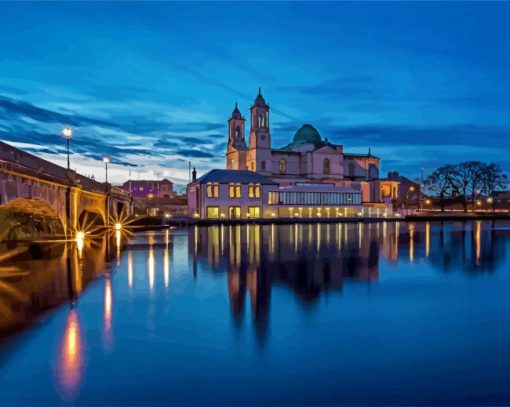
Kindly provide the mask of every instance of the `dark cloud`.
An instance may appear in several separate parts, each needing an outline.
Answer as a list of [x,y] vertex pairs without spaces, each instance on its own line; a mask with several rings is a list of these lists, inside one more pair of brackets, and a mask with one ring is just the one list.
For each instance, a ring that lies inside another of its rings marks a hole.
[[180,149],[175,152],[176,154],[181,155],[186,157],[199,158],[209,158],[218,157],[218,155],[203,151],[199,150],[189,149]]
[[[319,120],[313,124],[317,129],[323,138],[327,138],[334,143],[343,144],[347,147],[351,146],[372,144],[388,146],[411,145],[423,146],[430,145],[458,145],[478,147],[486,147],[499,146],[503,148],[510,148],[510,126],[459,124],[436,126],[416,126],[393,124],[372,124],[356,126],[343,126],[324,120]],[[301,122],[286,122],[275,127],[274,135],[281,140],[290,140],[293,135],[302,124]]]
[[31,104],[10,98],[0,96],[0,107],[6,114],[18,117],[26,117],[44,123],[58,123],[73,126],[78,126],[89,125],[109,127],[118,127],[115,123],[87,117],[79,115],[74,115],[64,114],[42,108],[37,107]]

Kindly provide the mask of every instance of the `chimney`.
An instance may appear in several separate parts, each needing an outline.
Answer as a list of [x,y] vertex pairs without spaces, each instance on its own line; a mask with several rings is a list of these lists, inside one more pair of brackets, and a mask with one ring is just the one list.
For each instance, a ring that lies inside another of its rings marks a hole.
[[195,182],[197,178],[196,175],[197,175],[196,170],[195,166],[194,168],[193,166],[192,177],[192,182]]

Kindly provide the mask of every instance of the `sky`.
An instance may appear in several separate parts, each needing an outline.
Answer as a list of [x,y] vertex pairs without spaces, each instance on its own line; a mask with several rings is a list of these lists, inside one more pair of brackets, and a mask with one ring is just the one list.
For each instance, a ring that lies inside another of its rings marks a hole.
[[199,175],[212,168],[224,168],[227,136],[227,122],[236,101],[246,118],[259,86],[271,109],[272,147],[285,146],[304,122],[316,126],[322,137],[343,145],[346,152],[370,152],[380,157],[382,174],[393,169],[414,178],[443,164],[474,159],[499,163],[507,173],[510,169],[510,3],[442,2],[342,3],[269,3],[257,1],[244,3],[116,3],[0,3],[0,139],[65,167],[66,153],[62,129],[67,125],[73,128],[71,168],[104,181],[103,155],[110,156],[109,180],[119,184],[129,179],[169,178],[180,188],[187,183],[189,160]]

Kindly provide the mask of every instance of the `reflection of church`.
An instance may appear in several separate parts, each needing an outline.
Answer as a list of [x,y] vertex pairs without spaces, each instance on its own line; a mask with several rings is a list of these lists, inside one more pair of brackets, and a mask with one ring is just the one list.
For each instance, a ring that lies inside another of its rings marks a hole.
[[[251,313],[255,321],[257,334],[262,341],[264,337],[268,322],[272,286],[281,285],[290,289],[305,307],[313,306],[324,292],[331,290],[341,290],[345,280],[375,281],[379,276],[379,255],[381,234],[372,224],[317,224],[225,226],[212,226],[205,228],[196,228],[190,231],[189,248],[195,264],[200,261],[206,261],[212,270],[227,270],[226,278],[232,315],[235,321],[240,321],[246,311],[245,306],[247,299],[251,305]],[[389,224],[390,229],[395,225]]]
[[[269,123],[269,106],[265,101],[259,89],[259,93],[250,109],[250,127],[248,144],[245,139],[245,119],[236,105],[228,122],[228,141],[226,157],[226,163],[227,169],[255,171],[272,179],[282,186],[288,186],[306,182],[332,183],[336,185],[363,191],[363,202],[377,202],[381,199],[379,173],[380,159],[372,155],[369,150],[367,154],[355,154],[345,153],[342,145],[334,144],[326,139],[322,139],[317,130],[311,124],[304,124],[295,134],[292,142],[282,148],[273,148],[271,142],[271,135]],[[396,193],[393,189],[390,193]]]

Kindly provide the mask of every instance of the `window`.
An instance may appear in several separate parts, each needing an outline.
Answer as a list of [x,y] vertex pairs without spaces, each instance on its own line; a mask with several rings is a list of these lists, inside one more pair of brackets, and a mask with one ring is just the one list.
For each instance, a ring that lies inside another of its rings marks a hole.
[[260,198],[260,184],[254,184],[250,183],[249,186],[249,198],[253,199],[254,198]]
[[251,206],[248,208],[248,212],[249,218],[259,218],[260,216],[260,207],[256,206]]
[[239,206],[230,206],[229,209],[229,218],[232,219],[240,219],[241,217],[241,207]]
[[218,198],[219,196],[219,184],[217,183],[207,183],[207,187],[206,189],[208,198]]
[[239,183],[230,183],[229,186],[229,197],[232,198],[241,198],[241,184]]
[[219,207],[217,206],[208,206],[207,209],[207,218],[210,219],[218,219],[219,217]]
[[236,140],[238,137],[239,139],[240,129],[239,127],[236,127],[235,132],[235,136]]
[[287,164],[285,159],[280,159],[279,164],[279,173],[281,174],[285,174],[286,172],[286,164]]
[[326,158],[323,162],[323,173],[326,174],[330,174],[330,160]]
[[261,161],[261,170],[264,171],[266,170],[266,161]]

